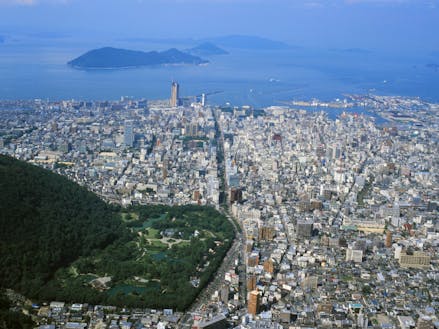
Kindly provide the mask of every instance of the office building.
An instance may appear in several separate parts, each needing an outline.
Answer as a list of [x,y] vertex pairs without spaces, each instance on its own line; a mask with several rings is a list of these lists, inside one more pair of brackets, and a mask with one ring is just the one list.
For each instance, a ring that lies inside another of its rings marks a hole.
[[392,245],[392,232],[388,231],[386,233],[386,237],[385,244],[386,248],[390,248]]
[[297,236],[300,237],[304,238],[308,238],[312,236],[313,224],[313,222],[311,221],[298,221],[297,224]]
[[274,272],[274,267],[273,260],[270,258],[266,260],[263,264],[264,271],[271,274]]
[[259,230],[259,240],[272,241],[275,235],[275,232],[274,227],[270,226],[262,226]]
[[127,147],[133,147],[134,143],[133,123],[132,121],[126,121],[124,127],[124,145]]
[[260,295],[258,291],[256,290],[254,290],[249,293],[248,308],[248,313],[254,315],[255,315],[259,312],[260,302]]
[[177,82],[173,82],[171,86],[171,91],[170,106],[173,107],[177,107],[179,104],[179,85]]
[[231,203],[236,202],[240,203],[241,201],[242,203],[242,189],[237,188],[234,188],[230,189],[230,201]]
[[247,289],[248,291],[252,291],[256,289],[256,287],[257,279],[255,275],[250,275],[247,280]]

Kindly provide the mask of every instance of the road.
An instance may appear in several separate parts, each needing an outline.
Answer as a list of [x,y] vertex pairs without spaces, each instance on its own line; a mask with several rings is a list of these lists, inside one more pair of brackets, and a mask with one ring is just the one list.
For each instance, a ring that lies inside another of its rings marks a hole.
[[[225,273],[235,267],[235,260],[244,258],[239,256],[243,249],[243,236],[241,232],[241,229],[229,213],[223,207],[219,207],[219,211],[232,223],[235,231],[235,237],[233,243],[215,274],[213,274],[212,279],[208,285],[204,288],[186,313],[182,318],[179,324],[181,328],[190,328],[192,323],[192,315],[198,311],[203,305],[209,302],[213,293],[221,288],[224,284]],[[224,178],[224,185],[221,187],[225,197],[224,200],[224,204],[227,205],[227,189],[225,173],[224,157],[217,157],[223,161],[218,164],[218,168],[221,168],[217,176]],[[224,137],[222,131],[219,127],[217,119],[215,114],[215,118],[217,126],[217,132],[216,136],[218,148],[218,152],[222,152],[224,156],[224,149],[223,145],[224,141]],[[240,273],[240,281],[243,280],[243,283],[240,287],[241,298],[243,298],[242,288],[245,287],[245,273],[242,279],[242,273]]]

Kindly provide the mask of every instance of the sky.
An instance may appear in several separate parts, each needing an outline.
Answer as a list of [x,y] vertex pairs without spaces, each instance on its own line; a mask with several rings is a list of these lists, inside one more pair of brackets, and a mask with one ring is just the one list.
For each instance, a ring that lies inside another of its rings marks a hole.
[[292,45],[310,47],[341,48],[394,49],[398,51],[439,51],[439,0],[186,0],[0,0],[0,35],[11,35],[24,33],[56,36],[63,34],[80,38],[200,38],[233,34],[262,36],[286,42]]

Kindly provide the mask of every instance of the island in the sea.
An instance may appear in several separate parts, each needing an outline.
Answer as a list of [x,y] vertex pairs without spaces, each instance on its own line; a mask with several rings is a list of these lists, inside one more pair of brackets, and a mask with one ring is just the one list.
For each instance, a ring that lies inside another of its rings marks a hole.
[[202,56],[226,55],[229,54],[227,51],[219,47],[212,43],[208,42],[205,42],[200,44],[193,48],[187,50],[187,52],[193,55]]
[[178,50],[174,48],[161,52],[155,51],[146,52],[108,47],[92,50],[67,63],[69,65],[75,68],[86,69],[115,69],[146,66],[168,65],[185,64],[197,65],[209,63],[208,61],[201,58]]
[[430,64],[426,64],[426,67],[434,70],[437,71],[439,70],[439,64],[433,63],[428,63]]
[[269,39],[256,36],[238,35],[227,35],[229,36],[224,36],[205,39],[205,41],[210,42],[221,47],[228,49],[232,48],[233,49],[258,50],[280,50],[291,49],[291,46],[285,43]]

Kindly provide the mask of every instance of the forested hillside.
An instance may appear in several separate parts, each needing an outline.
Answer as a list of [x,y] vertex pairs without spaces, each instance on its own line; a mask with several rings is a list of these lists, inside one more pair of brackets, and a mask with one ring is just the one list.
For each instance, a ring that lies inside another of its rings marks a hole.
[[107,204],[92,193],[63,177],[33,165],[0,155],[0,288],[11,288],[31,298],[41,301],[57,300],[134,307],[150,307],[186,309],[214,274],[231,245],[234,237],[233,225],[221,214],[213,208],[192,205],[173,207],[157,205],[153,206],[138,206],[125,209]]
[[121,222],[118,218],[118,213],[92,193],[63,177],[29,164],[4,156],[0,156],[0,285],[20,291],[29,296],[36,296],[43,285],[50,280],[56,270],[69,264],[80,256],[90,254],[92,250],[104,248],[116,240],[121,234],[120,230]]

